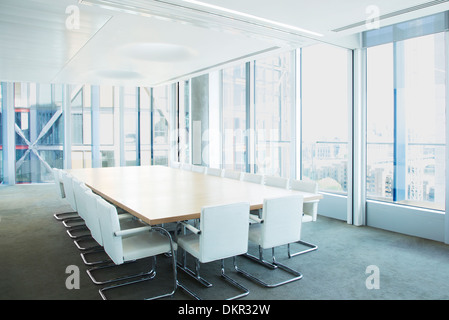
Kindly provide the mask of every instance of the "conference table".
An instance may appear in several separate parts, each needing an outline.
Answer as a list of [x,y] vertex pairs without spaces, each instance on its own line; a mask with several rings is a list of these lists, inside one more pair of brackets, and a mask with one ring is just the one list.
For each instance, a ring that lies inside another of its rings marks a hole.
[[71,169],[67,171],[78,180],[83,182],[96,193],[116,206],[135,216],[150,225],[154,225],[200,218],[201,210],[203,206],[212,206],[240,202],[249,202],[251,210],[263,208],[263,199],[298,194],[303,195],[305,201],[321,200],[322,195],[274,187],[216,176],[163,166],[153,165],[155,166],[141,166]]

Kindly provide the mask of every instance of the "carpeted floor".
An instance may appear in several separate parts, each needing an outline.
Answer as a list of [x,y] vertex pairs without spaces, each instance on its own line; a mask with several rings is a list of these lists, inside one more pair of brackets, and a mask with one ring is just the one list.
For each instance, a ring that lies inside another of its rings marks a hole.
[[[343,222],[319,216],[318,222],[303,224],[303,239],[318,244],[319,250],[288,260],[285,246],[276,250],[277,260],[301,272],[304,276],[301,280],[276,288],[263,288],[238,274],[232,269],[232,260],[226,262],[226,273],[249,289],[251,294],[241,300],[386,300],[407,299],[430,300],[449,299],[449,246],[436,242],[366,227],[354,227]],[[89,267],[84,264],[80,256],[80,251],[69,237],[63,225],[54,219],[53,214],[69,210],[68,204],[58,197],[53,185],[19,185],[0,188],[0,300],[76,300],[101,300],[98,290],[101,286],[93,284],[86,272]],[[170,290],[171,278],[170,257],[162,256],[157,259],[157,275],[155,279],[110,293],[111,299],[140,299],[159,293],[163,290]],[[201,265],[202,275],[215,285],[209,289],[202,288],[182,272],[178,272],[179,280],[207,300],[221,300],[239,293],[220,279],[220,262]],[[247,259],[240,257],[236,260],[242,268],[252,271],[267,280],[285,279],[286,275],[279,270],[271,271],[255,265]],[[149,269],[152,260],[145,260],[114,269],[114,275],[99,271],[98,277],[114,276],[116,272],[128,272]],[[172,300],[191,299],[182,290],[178,290]],[[250,252],[257,254],[256,248],[250,246]],[[271,252],[267,250],[264,257],[271,258]],[[374,283],[379,287],[370,289]],[[295,244],[294,249],[301,248]]]

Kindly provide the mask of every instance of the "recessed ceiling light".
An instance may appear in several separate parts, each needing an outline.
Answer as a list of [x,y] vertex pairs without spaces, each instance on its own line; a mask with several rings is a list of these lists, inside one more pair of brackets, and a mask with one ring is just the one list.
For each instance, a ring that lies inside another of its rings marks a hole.
[[320,37],[323,37],[323,34],[318,33],[294,26],[264,18],[245,13],[238,11],[215,5],[195,0],[182,0],[185,2],[212,9],[220,11],[250,19],[256,20],[261,22],[270,24],[304,33]]
[[119,51],[128,57],[136,59],[149,61],[170,62],[185,60],[192,58],[197,54],[193,49],[183,46],[174,44],[166,43],[139,42],[140,43],[133,43],[122,46]]

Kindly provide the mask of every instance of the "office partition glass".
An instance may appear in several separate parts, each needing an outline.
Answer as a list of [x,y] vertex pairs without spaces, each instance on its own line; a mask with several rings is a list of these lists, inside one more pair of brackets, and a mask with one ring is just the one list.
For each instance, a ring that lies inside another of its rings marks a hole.
[[248,137],[247,118],[249,115],[247,111],[247,72],[246,64],[222,70],[222,144],[223,148],[222,155],[222,164],[224,169],[239,171],[247,171],[248,155],[247,141]]
[[309,179],[318,182],[320,190],[336,193],[346,194],[348,189],[348,158],[349,114],[352,101],[352,71],[351,51],[343,48],[325,44],[319,44],[301,49],[301,62],[300,66],[301,78],[301,114],[302,158],[301,179]]
[[255,138],[255,173],[286,177],[291,177],[295,169],[294,164],[291,160],[295,152],[295,147],[293,131],[295,124],[294,118],[295,102],[295,61],[294,52],[287,52],[277,56],[265,59],[255,61],[255,96],[254,100],[255,116],[254,134]]
[[367,139],[367,195],[375,199],[441,210],[445,210],[445,150],[446,146],[445,133],[446,77],[446,66],[445,37],[444,33],[437,33],[387,44],[367,49],[367,122],[368,126]]

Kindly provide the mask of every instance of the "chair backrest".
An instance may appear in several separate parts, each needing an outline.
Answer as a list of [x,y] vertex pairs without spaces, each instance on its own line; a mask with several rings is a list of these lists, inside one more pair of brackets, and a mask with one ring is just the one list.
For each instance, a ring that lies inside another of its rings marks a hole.
[[170,161],[170,167],[172,168],[176,168],[176,169],[180,168],[181,164],[181,163],[176,161],[172,161],[171,163]]
[[[290,179],[290,187],[293,191],[294,190],[312,193],[318,193],[319,189],[318,183],[313,181],[309,181],[299,180],[292,179],[291,181]],[[310,221],[317,221],[318,201],[317,201],[309,203],[305,202],[303,208],[304,214],[309,216],[304,216]]]
[[64,188],[65,195],[68,202],[72,209],[72,210],[77,211],[77,206],[73,190],[73,186],[72,181],[73,177],[68,173],[64,172],[62,172],[62,177]]
[[122,238],[114,235],[115,232],[120,230],[120,226],[116,208],[111,204],[107,202],[103,199],[100,196],[97,200],[97,211],[100,223],[101,230],[104,250],[115,264],[121,264],[124,262],[123,253],[123,247]]
[[299,195],[293,195],[267,199],[264,200],[262,215],[263,222],[261,225],[261,240],[259,244],[265,249],[296,242],[300,240],[302,220],[303,196]]
[[211,168],[210,167],[206,168],[206,174],[209,175],[220,177],[221,177],[222,173],[222,169],[215,168]]
[[89,188],[82,182],[81,182],[75,178],[72,179],[73,192],[77,206],[77,211],[80,217],[84,219],[87,226],[89,228],[90,221],[88,215],[90,214],[88,213],[84,194]]
[[88,226],[92,236],[97,243],[103,246],[103,242],[99,218],[97,206],[98,199],[102,199],[98,195],[94,194],[90,188],[84,192],[84,196],[89,218],[89,224]]
[[313,181],[309,181],[292,179],[290,181],[290,187],[292,190],[296,190],[301,191],[313,193],[318,193],[318,183]]
[[201,232],[199,240],[199,260],[203,263],[227,258],[246,253],[248,248],[248,235],[249,225],[248,220],[250,207],[248,203],[235,203],[225,205],[206,207],[202,208],[200,220],[200,228]]
[[65,198],[65,195],[62,181],[61,170],[57,168],[53,168],[52,170],[54,178],[56,190],[58,194],[59,194],[61,198]]
[[194,172],[201,173],[205,173],[205,168],[204,166],[196,165],[192,165],[191,170]]
[[223,177],[232,179],[237,180],[241,180],[242,173],[238,171],[228,170],[225,169],[223,173]]
[[250,182],[255,183],[261,184],[263,183],[263,179],[264,177],[262,175],[250,173],[244,172],[242,174],[242,181]]
[[287,178],[272,176],[266,176],[264,177],[265,181],[265,185],[270,186],[281,188],[288,188],[288,180]]

